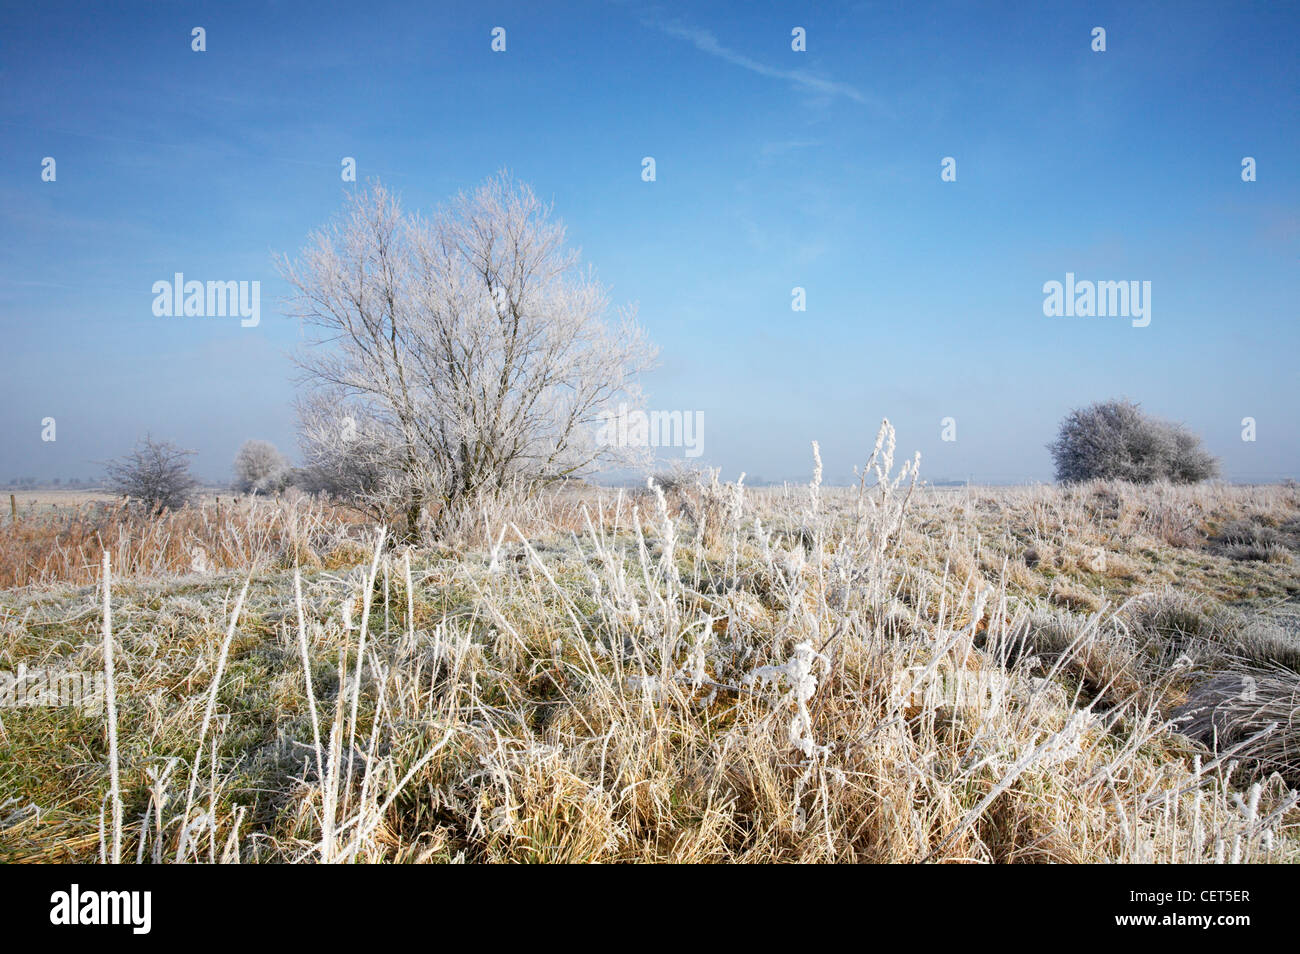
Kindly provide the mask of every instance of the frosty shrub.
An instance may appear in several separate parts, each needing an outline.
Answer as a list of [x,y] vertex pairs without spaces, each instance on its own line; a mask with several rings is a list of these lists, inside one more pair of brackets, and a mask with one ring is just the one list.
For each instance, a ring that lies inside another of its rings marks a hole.
[[[349,502],[386,525],[405,519],[407,508],[416,497],[422,474],[417,471],[408,473],[410,465],[404,465],[401,447],[387,430],[357,410],[336,406],[323,396],[315,395],[300,401],[298,407],[300,448],[304,466],[295,475],[295,481],[303,490]],[[411,486],[402,486],[408,479]]]
[[286,458],[269,442],[261,440],[249,440],[242,445],[234,461],[235,480],[232,488],[241,493],[274,494],[281,492],[289,482],[291,468]]
[[1202,446],[1199,438],[1181,426],[1157,419],[1143,413],[1137,404],[1124,400],[1110,400],[1072,411],[1063,422],[1057,437],[1048,447],[1054,459],[1057,481],[1068,483],[1096,479],[1109,479],[1145,483],[1165,480],[1175,483],[1195,483],[1218,475],[1218,462]]
[[126,497],[156,514],[166,510],[178,510],[187,503],[197,483],[190,472],[188,459],[195,452],[181,449],[169,441],[157,441],[147,435],[125,456],[108,464],[106,470],[106,482],[112,492]]
[[700,540],[709,546],[715,546],[739,526],[743,514],[744,500],[744,474],[735,482],[720,482],[720,468],[693,468],[680,462],[674,462],[670,469],[656,473],[648,481],[649,496],[653,496],[655,488],[662,493],[667,504],[691,524]]

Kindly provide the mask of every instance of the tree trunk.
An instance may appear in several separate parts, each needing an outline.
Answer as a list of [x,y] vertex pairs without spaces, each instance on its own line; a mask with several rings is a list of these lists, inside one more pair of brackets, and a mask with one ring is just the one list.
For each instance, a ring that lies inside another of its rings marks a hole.
[[423,494],[420,489],[416,488],[407,509],[406,516],[407,521],[406,538],[407,543],[416,544],[420,543],[420,520],[423,507]]

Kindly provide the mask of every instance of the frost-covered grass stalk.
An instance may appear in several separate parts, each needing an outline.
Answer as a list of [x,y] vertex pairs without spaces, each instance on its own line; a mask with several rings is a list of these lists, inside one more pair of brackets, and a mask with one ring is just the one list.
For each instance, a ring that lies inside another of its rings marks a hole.
[[111,606],[111,570],[109,553],[105,551],[102,556],[103,646],[105,681],[105,705],[109,747],[110,789],[109,793],[112,829],[111,861],[114,865],[121,862],[122,808],[119,773],[116,683],[114,663]]

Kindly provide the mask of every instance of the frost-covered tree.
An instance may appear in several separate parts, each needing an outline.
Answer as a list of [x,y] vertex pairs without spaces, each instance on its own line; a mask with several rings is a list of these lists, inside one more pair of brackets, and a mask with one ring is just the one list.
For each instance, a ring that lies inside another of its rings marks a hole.
[[254,439],[246,441],[239,450],[234,461],[235,480],[233,486],[236,491],[242,493],[274,494],[283,490],[288,483],[291,473],[291,467],[288,461],[273,444],[267,441]]
[[106,470],[106,484],[112,492],[129,498],[156,515],[166,509],[177,510],[188,502],[197,483],[189,469],[189,459],[195,452],[182,449],[167,441],[157,441],[147,434],[130,453],[108,464]]
[[[314,236],[296,261],[282,260],[282,273],[296,293],[292,312],[316,332],[298,358],[309,393],[301,443],[308,462],[326,462],[368,485],[363,492],[403,516],[414,536],[425,506],[443,515],[506,485],[586,473],[604,464],[628,460],[628,448],[596,440],[600,412],[619,403],[639,404],[636,375],[655,357],[629,309],[610,322],[608,294],[565,243],[565,230],[530,188],[501,173],[426,218],[404,212],[395,196],[378,184],[352,198],[342,216]],[[353,459],[352,467],[338,467],[341,458]]]
[[1072,482],[1094,479],[1114,479],[1142,483],[1163,480],[1179,483],[1195,483],[1217,475],[1219,462],[1202,447],[1200,438],[1182,427],[1147,415],[1132,401],[1110,400],[1072,411],[1062,423],[1058,436],[1048,447],[1054,459],[1057,481]]

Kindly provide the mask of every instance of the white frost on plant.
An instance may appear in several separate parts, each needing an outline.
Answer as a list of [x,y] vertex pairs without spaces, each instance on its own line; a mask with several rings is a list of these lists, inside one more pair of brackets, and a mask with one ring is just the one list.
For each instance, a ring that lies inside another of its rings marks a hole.
[[710,678],[706,669],[708,658],[707,648],[712,634],[712,617],[708,616],[703,621],[703,628],[687,651],[686,660],[675,678],[688,684],[694,689],[698,689]]
[[815,694],[818,685],[817,670],[824,676],[829,675],[829,658],[815,651],[810,642],[804,641],[795,645],[792,656],[782,665],[759,666],[743,678],[746,686],[786,683],[790,690],[777,705],[783,706],[794,700],[798,709],[788,731],[791,743],[809,758],[829,751],[829,746],[817,746],[812,738],[811,719],[807,704]]
[[191,572],[196,574],[203,573],[208,573],[212,571],[212,564],[205,550],[198,546],[190,546],[190,558]]

